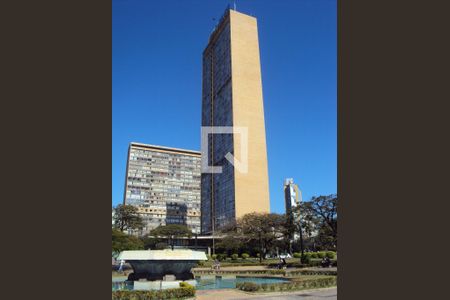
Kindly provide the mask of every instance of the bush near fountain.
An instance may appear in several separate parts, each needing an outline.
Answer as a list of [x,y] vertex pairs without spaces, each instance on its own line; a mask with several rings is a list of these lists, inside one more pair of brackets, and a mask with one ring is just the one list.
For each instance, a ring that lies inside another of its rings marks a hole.
[[293,278],[290,282],[267,284],[263,284],[259,285],[251,282],[246,282],[238,283],[236,286],[237,289],[249,292],[268,292],[291,291],[295,291],[307,289],[322,288],[331,287],[337,285],[337,276],[303,276],[305,277]]
[[182,287],[173,289],[157,290],[128,290],[112,291],[112,300],[138,300],[142,299],[149,300],[175,299],[182,299],[191,298],[195,297],[195,289],[192,285],[188,287]]

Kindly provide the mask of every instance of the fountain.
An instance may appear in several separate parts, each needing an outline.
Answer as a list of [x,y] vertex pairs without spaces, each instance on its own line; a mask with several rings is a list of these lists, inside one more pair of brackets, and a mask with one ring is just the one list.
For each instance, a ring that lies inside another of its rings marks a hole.
[[128,275],[128,281],[163,281],[163,282],[176,280],[181,281],[194,279],[191,269],[197,265],[198,261],[204,261],[208,259],[203,251],[194,251],[187,249],[178,249],[174,250],[166,249],[164,250],[134,250],[121,252],[118,259],[128,262],[132,267],[134,272]]

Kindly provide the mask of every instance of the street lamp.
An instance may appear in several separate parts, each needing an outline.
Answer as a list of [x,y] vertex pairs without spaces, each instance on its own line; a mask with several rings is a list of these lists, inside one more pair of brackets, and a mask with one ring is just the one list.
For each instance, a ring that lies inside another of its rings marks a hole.
[[195,250],[197,250],[198,243],[197,242],[198,234],[196,231],[195,236]]
[[303,257],[304,256],[304,252],[303,237],[301,225],[301,224],[300,222],[299,231],[300,239],[300,243],[301,257]]
[[171,249],[174,250],[174,235],[170,235],[171,242],[170,243],[171,245]]

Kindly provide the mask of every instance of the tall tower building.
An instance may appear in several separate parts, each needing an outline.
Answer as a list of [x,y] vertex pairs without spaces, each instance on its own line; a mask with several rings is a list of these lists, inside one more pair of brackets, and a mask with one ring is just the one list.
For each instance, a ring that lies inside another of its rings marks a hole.
[[[202,154],[202,160],[207,160],[209,166],[222,166],[222,173],[202,173],[201,184],[201,205],[202,217],[201,221],[202,233],[210,234],[230,221],[252,212],[270,212],[265,127],[257,23],[255,18],[227,8],[227,10],[210,36],[208,44],[203,53],[202,102],[202,126],[212,127],[212,133],[208,137],[208,152]],[[213,129],[224,126],[236,128],[247,128],[248,138],[245,142],[241,140],[241,134],[215,134]],[[245,161],[247,156],[247,172],[242,172],[236,168],[224,156],[230,152],[238,161]],[[246,155],[245,143],[248,147]]]

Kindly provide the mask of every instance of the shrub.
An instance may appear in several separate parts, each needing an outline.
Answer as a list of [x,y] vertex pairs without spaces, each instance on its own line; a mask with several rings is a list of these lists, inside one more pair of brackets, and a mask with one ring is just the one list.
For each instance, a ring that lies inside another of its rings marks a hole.
[[236,284],[237,289],[250,292],[261,291],[276,291],[297,290],[301,290],[311,288],[318,288],[334,286],[337,284],[337,276],[323,276],[325,277],[313,278],[304,278],[298,281],[294,281],[282,283],[257,285],[257,284],[250,282],[246,282]]
[[301,257],[301,253],[297,252],[295,252],[294,254],[293,252],[293,257],[296,258],[300,258]]
[[311,262],[311,254],[309,253],[304,253],[302,257],[301,255],[301,263],[304,264],[310,264]]
[[185,287],[172,289],[156,290],[121,290],[112,292],[112,300],[133,300],[144,299],[149,300],[158,299],[171,299],[190,298],[195,296],[195,288],[189,285],[191,287]]
[[247,253],[242,253],[241,257],[244,259],[247,259],[251,256]]
[[317,254],[318,258],[322,259],[326,257],[326,253],[324,252],[317,252]]
[[251,282],[245,282],[241,283],[238,283],[236,287],[241,290],[246,291],[252,292],[253,291],[257,291],[260,287],[259,288],[258,284]]
[[239,257],[239,255],[237,254],[232,254],[231,256],[232,260],[237,260]]
[[317,259],[318,258],[318,254],[315,252],[311,252],[311,258]]
[[307,276],[312,275],[331,275],[335,276],[337,275],[337,271],[333,270],[295,270],[289,272],[289,275],[294,276],[303,275]]
[[180,287],[183,288],[194,289],[195,291],[195,287],[192,285],[186,282],[183,281],[179,283]]
[[226,254],[218,254],[217,257],[218,260],[221,261],[226,260],[227,256]]
[[325,253],[327,255],[325,256],[331,259],[334,259],[336,257],[336,253],[333,251],[328,251]]
[[274,269],[270,270],[267,270],[265,273],[272,275],[284,275],[286,274],[286,270],[280,269]]
[[218,257],[217,256],[216,254],[212,254],[211,257],[212,260],[214,260]]

